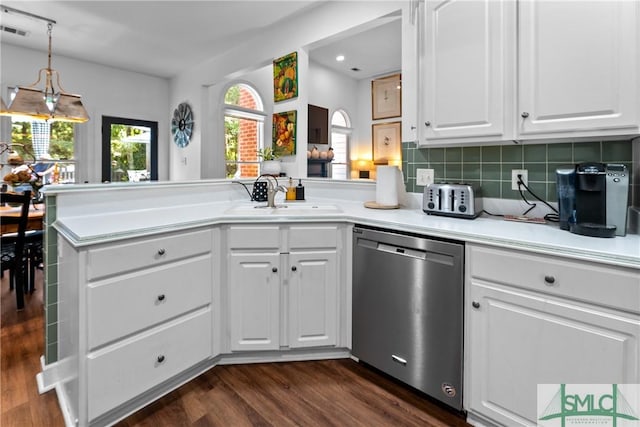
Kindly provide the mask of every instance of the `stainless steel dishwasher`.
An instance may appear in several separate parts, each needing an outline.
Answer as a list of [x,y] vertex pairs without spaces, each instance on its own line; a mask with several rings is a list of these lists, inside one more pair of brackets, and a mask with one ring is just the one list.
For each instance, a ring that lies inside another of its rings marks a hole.
[[458,410],[462,410],[463,310],[463,269],[464,247],[462,243],[434,240],[419,236],[355,226],[353,232],[353,333],[352,354],[362,361],[441,401]]

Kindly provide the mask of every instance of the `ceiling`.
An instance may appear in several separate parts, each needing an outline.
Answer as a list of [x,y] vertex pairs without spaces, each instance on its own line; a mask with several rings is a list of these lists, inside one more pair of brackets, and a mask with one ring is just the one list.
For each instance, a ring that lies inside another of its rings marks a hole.
[[[40,1],[0,0],[3,5],[56,21],[53,30],[53,65],[55,69],[55,56],[59,55],[165,78],[173,77],[186,67],[193,66],[224,53],[233,48],[235,42],[241,42],[258,35],[265,28],[285,21],[295,15],[308,13],[325,0],[197,1],[60,1],[56,0]],[[358,79],[400,69],[400,19],[378,20],[369,27],[363,27],[310,47],[311,59],[332,68],[341,67],[341,71]],[[45,21],[13,13],[5,13],[1,7],[0,22],[3,27],[26,32],[26,37],[5,30],[0,32],[0,42],[43,51],[47,50],[47,25]],[[341,64],[336,64],[335,57],[338,50],[348,58]],[[349,71],[353,67],[361,68],[361,73]]]

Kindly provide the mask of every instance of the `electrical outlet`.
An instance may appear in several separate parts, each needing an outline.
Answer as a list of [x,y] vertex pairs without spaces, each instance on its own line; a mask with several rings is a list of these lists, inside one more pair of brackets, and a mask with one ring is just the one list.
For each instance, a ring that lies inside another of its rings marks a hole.
[[528,185],[528,171],[526,170],[514,170],[516,169],[512,170],[512,190],[517,190],[519,189],[518,184],[518,175],[521,175],[521,178],[525,185]]
[[422,186],[426,186],[434,182],[434,169],[416,169],[416,185]]

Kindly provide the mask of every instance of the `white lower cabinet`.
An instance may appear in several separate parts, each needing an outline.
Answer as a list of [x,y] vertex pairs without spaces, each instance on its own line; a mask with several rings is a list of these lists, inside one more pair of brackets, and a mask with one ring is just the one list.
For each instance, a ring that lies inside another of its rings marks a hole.
[[482,425],[535,426],[539,417],[537,406],[537,384],[619,384],[640,382],[640,288],[637,270],[600,266],[596,264],[467,244],[465,379],[465,405],[471,420],[479,420]]
[[343,253],[344,227],[333,224],[315,224],[309,225],[257,226],[233,225],[226,230],[228,250],[227,275],[227,288],[229,299],[230,351],[275,350],[283,348],[295,348],[333,346],[338,345],[340,309],[339,291],[344,283],[344,266],[338,263],[338,253]]
[[174,387],[184,374],[213,356],[213,232],[210,228],[192,231],[176,232],[74,248],[61,237],[58,246],[58,269],[60,284],[58,293],[59,307],[59,372],[63,373],[58,395],[64,396],[63,412],[69,416],[67,424],[85,425],[109,425],[131,411],[149,403]]

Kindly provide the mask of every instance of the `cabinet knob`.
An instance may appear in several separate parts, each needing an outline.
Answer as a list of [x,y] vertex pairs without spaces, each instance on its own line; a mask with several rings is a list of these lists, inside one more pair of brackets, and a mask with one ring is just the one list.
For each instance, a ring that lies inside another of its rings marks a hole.
[[165,299],[165,295],[163,294],[161,294],[157,296],[157,300],[160,301],[166,300]]
[[412,130],[416,130],[416,126],[411,126],[410,129]]
[[529,117],[529,113],[527,112],[522,112],[521,115],[522,118],[527,118]]
[[546,275],[544,278],[545,284],[549,285],[553,285],[555,283],[555,279],[554,276]]
[[157,358],[157,362],[159,363],[163,363],[165,360],[165,356],[163,355],[159,355]]
[[295,272],[296,270],[297,272],[297,267],[296,266],[292,266],[291,269],[291,270]]
[[277,267],[273,267],[272,270],[272,272],[276,273],[278,271]]
[[476,308],[476,309],[480,307],[480,303],[477,301],[473,301],[472,304],[473,307]]
[[430,121],[426,121],[425,124],[426,127],[429,127],[431,125]]
[[158,255],[164,255],[166,252],[164,248],[160,248],[159,250],[158,248],[158,252],[157,250]]

